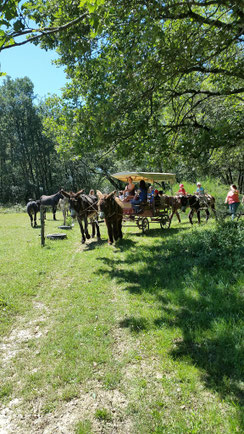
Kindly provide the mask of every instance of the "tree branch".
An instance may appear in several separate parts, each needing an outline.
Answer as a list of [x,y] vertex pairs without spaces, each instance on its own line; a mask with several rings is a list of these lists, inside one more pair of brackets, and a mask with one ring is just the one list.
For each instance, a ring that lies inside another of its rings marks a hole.
[[22,31],[18,33],[14,32],[14,33],[8,35],[8,40],[12,38],[21,37],[21,36],[35,33],[39,32],[40,34],[36,35],[25,40],[21,42],[14,42],[13,44],[1,47],[0,48],[0,52],[5,49],[7,49],[18,46],[24,45],[30,42],[32,42],[38,39],[58,32],[62,32],[66,30],[81,21],[88,16],[88,13],[84,13],[84,14],[73,20],[63,25],[56,27],[47,27],[36,29],[30,29]]

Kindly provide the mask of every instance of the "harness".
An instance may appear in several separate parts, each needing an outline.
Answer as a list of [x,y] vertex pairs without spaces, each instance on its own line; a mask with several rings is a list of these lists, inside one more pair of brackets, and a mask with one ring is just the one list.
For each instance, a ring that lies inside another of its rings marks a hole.
[[89,209],[93,209],[94,212],[98,213],[98,212],[97,208],[96,210],[94,206],[99,202],[97,201],[93,203],[86,208],[86,210],[81,210],[79,214],[80,215],[86,214],[87,213]]

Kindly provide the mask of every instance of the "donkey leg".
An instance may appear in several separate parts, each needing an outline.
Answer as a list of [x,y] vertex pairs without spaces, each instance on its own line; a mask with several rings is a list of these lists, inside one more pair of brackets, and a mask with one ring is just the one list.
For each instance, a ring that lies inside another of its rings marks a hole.
[[53,208],[53,220],[57,221],[56,220],[56,213],[57,207],[55,206],[53,206],[52,210]]
[[122,220],[121,218],[118,222],[118,234],[120,239],[124,238],[123,237],[122,228]]
[[108,240],[108,244],[112,244],[113,242],[113,229],[110,221],[105,220],[107,227],[108,235],[109,239]]
[[192,225],[193,225],[193,220],[192,219],[194,212],[195,211],[191,209],[191,210],[188,215],[189,220]]
[[208,209],[206,209],[206,222],[207,222],[210,216],[210,213]]
[[95,220],[95,225],[97,233],[97,239],[100,240],[101,238],[99,225],[97,220]]
[[201,223],[200,210],[198,210],[197,213],[198,224],[200,224]]
[[91,220],[92,229],[92,233],[91,237],[94,238],[95,237],[96,229],[96,225],[94,220]]
[[170,216],[169,217],[169,224],[168,228],[170,228],[171,224],[175,211],[173,209],[172,212]]
[[117,241],[119,237],[118,224],[118,222],[116,218],[113,222],[113,228],[114,240]]
[[33,226],[33,217],[31,213],[29,214],[31,225],[32,228]]
[[88,230],[88,220],[86,215],[84,218],[85,232],[85,234],[87,239],[90,239],[90,236]]
[[37,213],[35,213],[34,216],[34,227],[37,227],[37,220],[36,222],[37,218]]
[[77,219],[79,224],[82,237],[81,241],[82,243],[83,244],[84,244],[86,239],[85,240],[85,235],[82,223],[82,221],[78,216]]
[[178,219],[178,222],[181,223],[181,221],[180,216],[178,211],[175,211],[176,215]]

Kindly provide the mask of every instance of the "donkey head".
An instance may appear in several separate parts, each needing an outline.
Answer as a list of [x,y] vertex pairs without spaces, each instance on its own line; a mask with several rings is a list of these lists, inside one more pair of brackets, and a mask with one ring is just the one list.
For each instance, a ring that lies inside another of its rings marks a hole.
[[116,192],[116,190],[111,193],[107,194],[102,194],[98,189],[96,193],[99,199],[98,202],[98,206],[99,214],[100,218],[107,218],[111,216],[114,214],[115,204],[114,195]]
[[80,208],[79,203],[79,197],[83,192],[85,190],[80,190],[80,191],[76,193],[72,192],[67,192],[63,190],[61,190],[61,195],[69,199],[69,202],[71,211],[74,210],[75,212],[79,212]]

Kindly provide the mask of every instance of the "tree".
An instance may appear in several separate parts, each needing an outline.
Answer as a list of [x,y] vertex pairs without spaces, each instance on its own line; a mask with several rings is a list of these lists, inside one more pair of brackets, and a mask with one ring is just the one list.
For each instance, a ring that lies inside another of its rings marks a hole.
[[[158,165],[160,161],[173,161],[186,155],[193,158],[199,148],[202,154],[211,154],[213,148],[219,148],[220,129],[216,127],[218,119],[218,105],[228,114],[227,107],[231,105],[236,113],[243,110],[243,3],[232,0],[170,0],[166,2],[158,0],[104,0],[91,2],[76,0],[56,3],[52,0],[42,1],[24,3],[21,11],[25,18],[31,18],[41,32],[34,31],[34,42],[39,42],[44,49],[55,48],[61,57],[59,63],[64,64],[71,81],[65,93],[67,101],[62,125],[72,132],[72,152],[81,154],[105,150],[116,151],[119,158],[129,155],[140,161],[147,157],[150,164]],[[243,140],[236,126],[229,128],[230,123],[227,117],[223,147]],[[27,26],[15,33],[11,26],[1,49],[16,45],[16,38],[30,33]]]
[[0,189],[1,201],[13,201],[28,200],[29,197],[39,197],[42,191],[51,191],[55,184],[55,165],[51,162],[55,153],[54,143],[43,135],[41,118],[37,108],[34,104],[34,94],[32,82],[27,78],[11,80],[8,76],[0,90],[0,105],[1,109],[0,124],[0,147],[1,169]]

